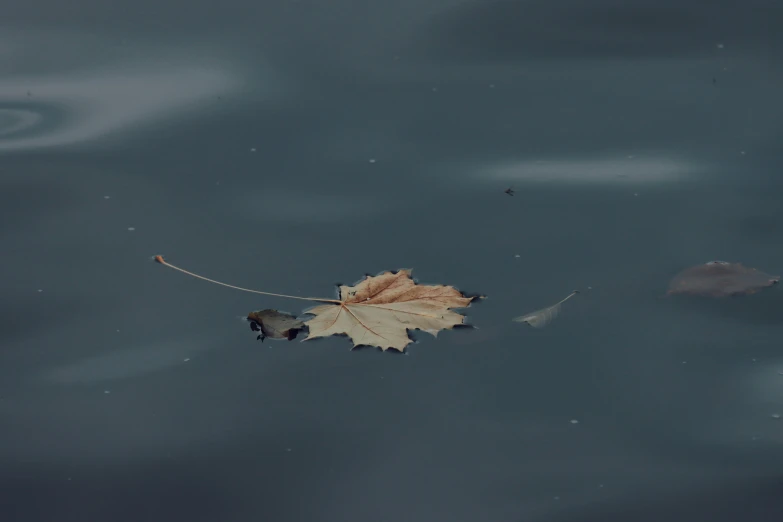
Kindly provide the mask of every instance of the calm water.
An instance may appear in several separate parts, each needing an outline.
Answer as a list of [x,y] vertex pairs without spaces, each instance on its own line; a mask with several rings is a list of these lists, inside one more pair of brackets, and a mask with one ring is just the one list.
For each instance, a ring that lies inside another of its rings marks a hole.
[[[783,272],[782,166],[783,6],[773,1],[577,1],[400,0],[393,2],[329,1],[119,2],[38,0],[5,6],[0,34],[0,236],[3,291],[0,301],[0,516],[3,521],[125,521],[524,522],[780,520],[783,511],[783,400],[783,295],[780,289],[726,301],[662,298],[669,279],[682,268],[714,259],[739,261],[777,275]],[[242,318],[252,310],[271,307],[299,314],[302,302],[236,292],[187,277],[151,262],[154,254],[208,277],[272,292],[332,297],[335,282],[352,283],[365,274],[409,266],[421,282],[448,284],[489,297],[465,311],[477,329],[418,335],[405,356],[351,348],[345,337],[311,342],[258,342]],[[575,288],[583,291],[547,329],[534,330],[509,319],[558,301]]]

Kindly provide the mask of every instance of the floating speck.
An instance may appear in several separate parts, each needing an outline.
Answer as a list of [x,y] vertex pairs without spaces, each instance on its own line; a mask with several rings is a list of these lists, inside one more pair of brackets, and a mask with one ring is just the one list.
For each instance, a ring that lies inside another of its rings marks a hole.
[[376,159],[375,158],[371,158],[370,160],[369,158],[369,163],[376,163]]
[[110,390],[104,390],[104,394],[109,394],[111,393]]
[[438,90],[438,88],[437,87],[433,87],[432,90],[433,92],[437,92]]
[[290,452],[293,450],[290,448],[286,448],[286,452]]
[[515,257],[516,258],[520,258],[521,256],[519,254],[515,254],[514,258]]
[[597,487],[602,488],[604,487],[604,484],[598,484],[600,485]]
[[752,358],[752,362],[757,362],[757,359],[756,358]]
[[39,293],[43,292],[43,289],[38,289],[37,292]]
[[722,49],[724,48],[724,44],[723,43],[720,43],[716,44],[716,46],[718,49]]
[[128,227],[128,229],[127,230],[132,232],[133,231],[137,230],[134,228],[136,227]]
[[188,362],[192,359],[188,358],[186,358],[182,360],[184,361],[182,362]]
[[256,148],[251,148],[250,151],[252,152],[256,152]]
[[633,159],[634,157],[634,155],[629,155],[628,154],[627,159]]
[[682,364],[687,364],[687,361],[682,361]]
[[638,197],[639,194],[637,193],[632,194],[636,197]]
[[111,198],[110,197],[109,195],[105,195],[104,198],[105,199],[107,200]]
[[490,84],[489,87],[490,88],[495,88],[495,85],[494,84]]
[[587,287],[588,290],[592,290],[592,287],[590,286]]
[[571,422],[569,423],[574,424],[579,424],[579,421],[575,419],[573,419],[569,421]]
[[746,155],[746,151],[742,150],[744,151],[740,151],[741,156],[742,155]]
[[782,416],[778,413],[775,413],[770,416],[774,419],[780,419],[781,417]]
[[560,497],[558,496],[554,496],[553,499],[556,500],[560,500]]

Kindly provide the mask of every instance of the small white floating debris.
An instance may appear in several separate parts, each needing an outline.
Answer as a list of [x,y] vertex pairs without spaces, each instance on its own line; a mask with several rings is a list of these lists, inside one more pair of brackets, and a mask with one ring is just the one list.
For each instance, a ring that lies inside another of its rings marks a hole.
[[746,155],[746,151],[742,150],[744,151],[740,151],[741,156],[742,155]]
[[636,197],[640,196],[639,195],[639,193],[634,193],[633,195]]
[[250,152],[256,152],[256,148],[252,148],[251,147]]
[[588,290],[592,290],[592,287],[590,286],[587,287]]
[[290,448],[286,448],[286,452],[290,452],[293,450]]
[[111,198],[110,197],[109,195],[105,195],[104,198],[105,199],[107,200]]
[[757,359],[756,358],[752,358],[752,362],[757,362]]
[[633,159],[634,157],[634,155],[629,155],[628,154],[627,159]]
[[720,43],[716,44],[716,46],[718,49],[722,49],[724,48],[724,44],[723,43]]
[[494,84],[490,84],[489,87],[490,88],[495,88],[495,85]]
[[682,364],[687,364],[687,361],[682,361]]
[[188,362],[192,359],[188,358],[185,358],[184,357],[183,362]]
[[104,394],[109,394],[111,393],[110,390],[104,390]]
[[37,292],[39,293],[43,292],[43,289],[38,289]]
[[514,258],[515,257],[516,258],[520,258],[521,256],[519,254],[515,254]]
[[604,487],[604,484],[598,484],[600,485],[597,487],[602,488]]
[[569,421],[571,422],[569,423],[574,424],[579,424],[579,421],[575,419],[573,419]]
[[369,158],[369,163],[376,163],[376,159],[375,158],[371,158],[370,160]]
[[135,227],[128,227],[128,229],[127,230],[132,232],[136,230]]
[[770,416],[774,419],[780,419],[781,417],[782,416],[778,413],[775,413]]
[[554,495],[553,500],[560,500],[560,497],[559,496],[555,496]]

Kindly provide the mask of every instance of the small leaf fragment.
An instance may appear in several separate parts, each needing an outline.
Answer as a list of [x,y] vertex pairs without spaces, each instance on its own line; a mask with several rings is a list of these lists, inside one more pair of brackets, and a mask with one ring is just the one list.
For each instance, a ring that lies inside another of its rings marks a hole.
[[542,328],[552,321],[559,315],[562,303],[580,292],[576,290],[557,303],[544,309],[538,310],[528,314],[514,318],[513,321],[518,322],[523,322],[535,328]]
[[263,342],[265,338],[293,340],[299,332],[304,327],[304,323],[296,319],[295,316],[272,309],[266,309],[250,313],[247,318],[250,323],[251,330],[259,332],[258,338]]

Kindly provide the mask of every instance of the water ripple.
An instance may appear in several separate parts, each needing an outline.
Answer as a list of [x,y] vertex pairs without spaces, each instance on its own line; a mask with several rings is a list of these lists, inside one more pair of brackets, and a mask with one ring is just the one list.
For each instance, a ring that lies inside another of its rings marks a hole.
[[7,78],[0,80],[0,150],[9,151],[78,144],[88,142],[111,135],[130,128],[194,110],[202,102],[238,88],[239,80],[236,76],[217,68],[182,64],[165,67],[147,66],[141,67],[131,65],[83,73]]

